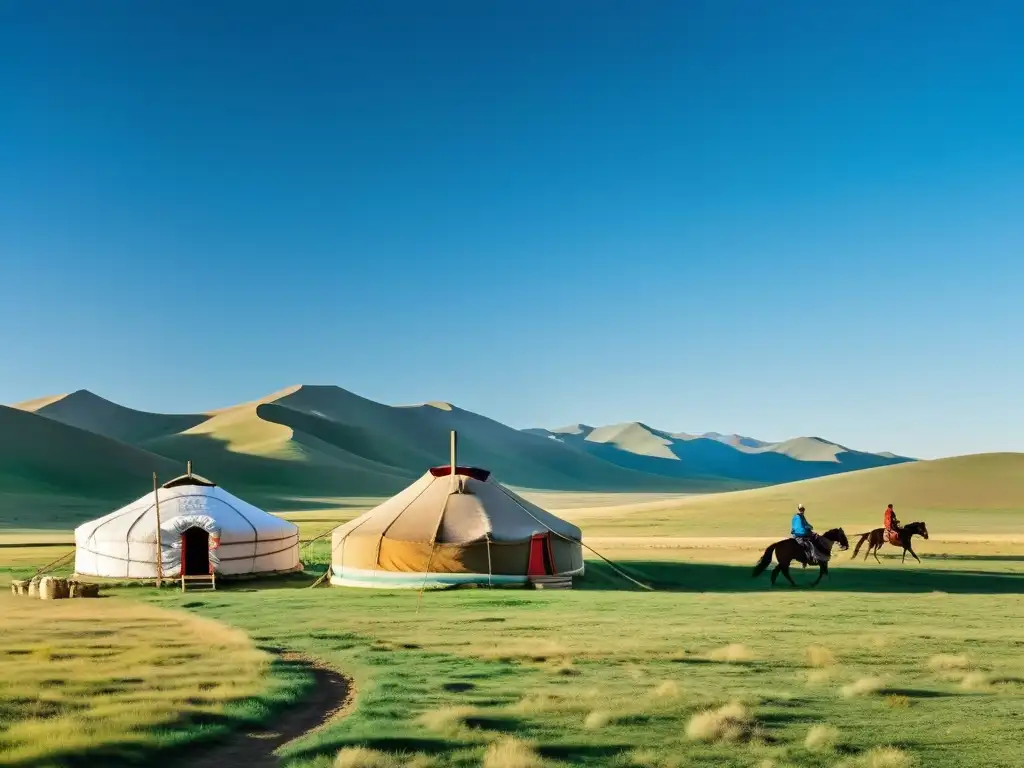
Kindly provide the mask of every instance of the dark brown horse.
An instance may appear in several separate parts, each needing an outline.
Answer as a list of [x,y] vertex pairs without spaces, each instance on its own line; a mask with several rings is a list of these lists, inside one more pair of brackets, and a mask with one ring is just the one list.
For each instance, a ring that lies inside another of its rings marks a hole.
[[[908,551],[920,564],[920,560],[912,548],[911,543],[913,535],[920,535],[926,540],[930,537],[925,522],[913,522],[899,529],[899,543],[903,549],[903,556],[901,562],[905,562],[905,556]],[[862,535],[856,546],[852,557],[856,558],[862,545],[867,541],[868,545],[865,555],[865,561],[869,554],[874,556],[877,562],[881,562],[877,556],[877,550],[886,543],[894,543],[887,539],[885,528],[878,528]]]
[[[802,544],[794,538],[788,538],[780,541],[768,547],[762,557],[753,570],[753,576],[756,577],[763,573],[771,562],[774,555],[779,564],[772,570],[771,583],[774,585],[780,571],[793,586],[797,586],[791,577],[789,571],[790,563],[796,561],[805,565],[818,565],[820,569],[818,578],[813,582],[812,586],[817,585],[828,572],[828,561],[818,562],[812,562],[808,560],[807,554]],[[850,545],[842,528],[837,528],[825,532],[822,536],[823,543],[831,554],[833,545],[838,544],[841,550],[846,551]]]

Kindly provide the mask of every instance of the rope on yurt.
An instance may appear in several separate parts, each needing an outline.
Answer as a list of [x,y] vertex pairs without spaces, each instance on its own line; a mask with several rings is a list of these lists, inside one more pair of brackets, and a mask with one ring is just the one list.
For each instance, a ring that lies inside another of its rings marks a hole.
[[327,569],[324,574],[319,577],[310,587],[311,589],[317,587],[327,579],[329,578],[332,572],[332,568],[329,563]]
[[[416,612],[418,615],[430,567],[436,546],[437,534],[443,521],[448,501],[452,494],[451,490],[448,495],[444,497],[436,525],[430,541],[431,545],[431,551],[423,574],[423,578],[417,599],[417,605]],[[454,463],[452,469],[454,475]]]
[[[315,537],[304,542],[299,541],[299,561],[301,565],[303,561],[303,553],[307,550],[310,545],[332,533],[332,528]],[[318,586],[331,572],[331,563],[329,562],[325,574],[320,577],[312,584],[310,588]]]
[[55,569],[63,564],[75,555],[77,550],[72,550],[72,551],[49,563],[40,568],[29,580],[34,579]]
[[629,581],[648,591],[655,591],[654,587],[639,581],[631,576],[615,563],[579,539],[574,539],[556,531],[535,515],[512,493],[499,483],[495,483],[496,487],[500,490],[527,514],[550,532],[567,541],[578,544],[592,552],[605,562],[618,574]]

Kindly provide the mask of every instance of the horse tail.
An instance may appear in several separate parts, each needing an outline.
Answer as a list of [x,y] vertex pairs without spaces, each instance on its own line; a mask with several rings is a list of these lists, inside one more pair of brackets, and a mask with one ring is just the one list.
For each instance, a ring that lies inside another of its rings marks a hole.
[[853,554],[851,559],[855,559],[857,556],[861,547],[869,538],[871,535],[871,531],[862,535],[856,546]]
[[755,566],[753,570],[753,577],[756,577],[763,573],[770,563],[774,554],[777,544],[772,544],[764,551],[763,555],[759,561]]

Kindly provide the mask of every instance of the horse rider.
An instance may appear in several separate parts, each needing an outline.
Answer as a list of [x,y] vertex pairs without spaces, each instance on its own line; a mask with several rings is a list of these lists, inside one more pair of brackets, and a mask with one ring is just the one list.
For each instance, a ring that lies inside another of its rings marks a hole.
[[801,540],[805,539],[810,541],[815,551],[824,554],[823,548],[818,545],[818,534],[815,533],[812,526],[807,519],[805,515],[805,508],[803,504],[799,504],[795,515],[793,516],[791,524],[791,535],[796,539]]
[[891,542],[899,539],[901,527],[900,522],[896,517],[893,504],[889,503],[884,514],[884,528],[886,532],[886,538]]

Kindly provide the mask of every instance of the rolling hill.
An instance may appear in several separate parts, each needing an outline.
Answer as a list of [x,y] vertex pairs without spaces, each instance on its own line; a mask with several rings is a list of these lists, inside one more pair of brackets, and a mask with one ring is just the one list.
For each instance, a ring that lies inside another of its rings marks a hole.
[[[26,506],[26,493],[121,499],[122,488],[144,493],[154,469],[163,477],[178,472],[186,460],[194,460],[196,471],[270,508],[295,507],[341,497],[390,495],[408,484],[429,466],[448,460],[448,433],[455,428],[460,434],[460,460],[489,467],[501,480],[512,485],[555,490],[656,491],[717,490],[736,486],[721,478],[672,478],[648,474],[611,464],[580,450],[523,432],[443,402],[397,407],[380,404],[334,386],[295,386],[249,403],[202,414],[160,414],[129,409],[84,390],[67,395],[40,399],[7,410],[19,424],[0,431],[0,490],[10,507],[13,492],[19,492],[18,505]],[[24,445],[36,446],[26,454]]]
[[62,494],[70,498],[120,499],[145,492],[153,469],[165,476],[179,472],[185,460],[193,459],[197,471],[271,509],[294,508],[338,498],[384,496],[398,491],[431,465],[448,461],[448,431],[459,432],[460,461],[490,468],[501,481],[516,487],[555,491],[682,493],[728,491],[904,461],[856,451],[813,437],[772,444],[737,435],[678,436],[636,422],[597,428],[580,424],[558,430],[518,430],[445,402],[398,406],[381,404],[335,386],[300,385],[239,405],[199,414],[161,414],[127,408],[85,390],[32,401],[3,411],[7,427],[0,430],[0,492],[9,501],[16,492],[22,505],[27,495]]
[[638,471],[670,477],[707,476],[725,477],[750,484],[772,484],[907,462],[908,458],[856,451],[817,437],[800,437],[778,443],[769,443],[752,438],[714,433],[698,436],[662,431],[639,422],[626,423],[599,427],[577,424],[552,430],[532,429],[527,431],[580,449],[611,463]]
[[205,415],[184,415],[156,414],[134,410],[114,403],[83,389],[69,394],[44,398],[15,406],[22,410],[33,412],[51,419],[123,442],[133,443],[152,438],[185,430],[207,420]]
[[[89,510],[109,508],[126,502],[150,489],[152,472],[157,471],[167,479],[184,471],[183,464],[134,446],[26,411],[0,405],[0,517],[8,527],[47,527],[67,519],[74,521]],[[70,518],[64,514],[70,508]]]
[[913,462],[755,489],[588,511],[578,521],[589,535],[716,536],[786,536],[796,504],[806,504],[808,518],[819,532],[840,525],[851,535],[881,526],[885,505],[892,502],[902,522],[925,520],[933,536],[968,533],[981,536],[1019,531],[1024,510],[1024,453],[991,453]]

